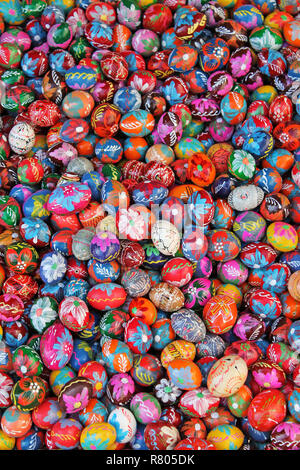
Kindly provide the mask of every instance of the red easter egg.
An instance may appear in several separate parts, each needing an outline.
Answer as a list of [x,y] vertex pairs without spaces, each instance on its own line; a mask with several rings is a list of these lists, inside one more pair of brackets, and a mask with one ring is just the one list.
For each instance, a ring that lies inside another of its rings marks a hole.
[[193,273],[193,266],[191,262],[185,258],[181,257],[175,257],[165,263],[163,267],[161,272],[162,280],[177,287],[182,287],[188,283],[192,279]]
[[115,52],[110,52],[105,54],[100,61],[101,68],[104,74],[110,79],[117,81],[126,80],[128,73],[128,66],[126,61],[124,57],[119,54]]
[[236,304],[233,299],[225,295],[216,295],[209,300],[205,305],[203,309],[203,319],[205,324],[207,328],[211,333],[218,334],[222,334],[230,330],[234,325],[236,321],[237,317],[237,308]]
[[57,124],[61,117],[61,112],[58,106],[54,102],[46,100],[37,100],[29,105],[28,110],[28,114],[30,119],[32,123],[41,127],[49,127]]
[[224,355],[239,355],[246,363],[248,367],[254,363],[262,357],[262,352],[254,341],[235,341],[224,350]]
[[191,437],[184,439],[179,442],[174,449],[175,450],[205,450],[216,450],[216,448],[214,444],[204,439],[203,439],[196,437]]
[[270,389],[276,389],[280,388],[285,385],[286,380],[286,376],[282,368],[275,363],[268,360],[262,360],[254,363],[251,368],[251,372],[253,377],[257,384],[265,388]]
[[266,390],[259,393],[254,397],[249,406],[248,411],[249,424],[259,431],[271,431],[280,423],[285,419],[287,410],[285,397],[281,391],[274,389],[270,390]]
[[76,332],[84,330],[88,326],[90,317],[89,309],[84,301],[78,297],[71,296],[66,298],[59,304],[59,310],[58,314],[61,321],[69,330]]
[[23,314],[24,310],[24,304],[18,295],[10,294],[5,294],[0,296],[0,320],[7,322],[11,322],[20,319]]
[[103,137],[110,137],[118,131],[119,127],[119,123],[121,116],[121,114],[117,107],[109,103],[104,103],[95,107],[91,115],[91,125],[94,131],[98,136]]
[[167,423],[166,421],[160,420],[155,422],[147,424],[145,428],[144,435],[145,442],[148,449],[153,450],[172,450],[180,440],[180,435],[176,427]]
[[11,392],[12,389],[14,385],[14,381],[13,380],[9,375],[4,372],[0,371],[0,409],[3,408],[7,408],[12,405]]
[[51,438],[54,446],[58,447],[59,449],[70,450],[74,449],[78,447],[80,441],[80,437],[83,427],[78,420],[72,419],[62,418],[53,425],[51,429]]

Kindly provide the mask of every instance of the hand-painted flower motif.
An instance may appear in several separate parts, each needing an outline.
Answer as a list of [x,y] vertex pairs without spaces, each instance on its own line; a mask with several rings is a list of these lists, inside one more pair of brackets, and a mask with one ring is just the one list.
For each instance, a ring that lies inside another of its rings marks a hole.
[[46,254],[43,258],[40,265],[40,274],[41,278],[46,284],[50,284],[57,283],[62,280],[67,270],[67,262],[65,258],[59,253],[52,252]]
[[65,404],[66,411],[68,414],[77,412],[82,409],[83,409],[87,406],[89,399],[88,389],[84,387],[81,391],[74,396],[68,395],[70,396],[64,395],[63,396],[63,400]]
[[164,405],[169,404],[174,404],[178,398],[182,393],[182,391],[170,380],[168,380],[164,378],[162,378],[155,386],[155,394],[156,396]]
[[58,316],[57,307],[55,300],[49,297],[41,297],[34,302],[30,310],[29,316],[30,322],[34,329],[41,335],[50,325],[54,323]]

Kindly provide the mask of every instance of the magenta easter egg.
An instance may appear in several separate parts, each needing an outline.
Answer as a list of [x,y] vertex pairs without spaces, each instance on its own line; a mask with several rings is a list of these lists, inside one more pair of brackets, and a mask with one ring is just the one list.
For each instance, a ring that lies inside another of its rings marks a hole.
[[67,328],[59,322],[56,322],[48,328],[42,335],[40,345],[40,349],[41,357],[46,367],[51,370],[56,370],[61,368],[65,366],[69,361],[71,357],[73,350],[73,339],[71,334]]
[[87,185],[77,182],[70,183],[65,183],[60,185],[51,193],[47,203],[47,209],[54,214],[59,215],[67,215],[79,212],[85,208],[89,203],[91,199],[91,191]]

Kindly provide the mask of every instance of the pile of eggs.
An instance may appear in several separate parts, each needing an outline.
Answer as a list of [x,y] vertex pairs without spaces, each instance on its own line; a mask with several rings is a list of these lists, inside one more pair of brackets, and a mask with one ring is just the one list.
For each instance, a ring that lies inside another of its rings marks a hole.
[[163,450],[300,450],[300,0],[0,0],[0,449]]

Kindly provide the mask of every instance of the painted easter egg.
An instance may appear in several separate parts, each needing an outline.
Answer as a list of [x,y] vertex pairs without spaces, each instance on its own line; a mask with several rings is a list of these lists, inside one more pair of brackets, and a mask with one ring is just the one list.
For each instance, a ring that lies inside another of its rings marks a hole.
[[43,334],[41,338],[41,343],[40,350],[42,359],[48,369],[53,370],[60,369],[68,363],[73,351],[73,339],[71,334],[68,329],[63,326],[60,322],[56,322],[47,329]]
[[154,244],[158,249],[162,253],[170,256],[175,254],[179,248],[180,244],[180,237],[179,233],[177,229],[174,225],[169,222],[165,220],[159,220],[153,224],[151,231],[151,237]]
[[125,343],[129,346],[132,351],[137,354],[145,354],[150,348],[152,344],[153,339],[151,331],[148,325],[139,319],[137,318],[133,318],[127,322],[125,327],[124,334],[124,339]]
[[203,311],[203,319],[206,326],[208,330],[212,333],[218,334],[222,334],[230,330],[234,325],[236,321],[237,317],[237,307],[235,302],[229,297],[225,295],[216,295],[209,300],[205,305]]
[[176,287],[165,282],[162,282],[151,288],[149,293],[149,297],[156,307],[164,311],[169,312],[174,312],[178,310],[183,307],[184,301],[184,296],[179,288]]
[[135,385],[133,380],[129,374],[123,373],[119,373],[112,376],[108,382],[106,392],[109,398],[113,404],[118,405],[125,405],[129,403],[134,394],[135,390]]
[[238,417],[242,417],[247,416],[247,411],[253,397],[252,393],[250,389],[247,385],[243,385],[238,391],[229,397],[228,396],[227,401],[229,409],[234,416]]
[[265,390],[257,394],[252,400],[248,409],[248,415],[249,423],[256,429],[260,431],[271,431],[279,424],[283,421],[286,415],[286,403],[285,398],[282,392],[276,389],[271,389],[269,390]]
[[126,299],[126,293],[124,288],[117,284],[113,283],[106,283],[104,284],[99,284],[95,286],[90,289],[87,295],[87,301],[91,306],[97,310],[104,310],[104,311],[117,308],[123,305]]
[[269,225],[266,233],[268,242],[276,249],[282,252],[286,252],[293,251],[296,247],[298,243],[298,235],[294,227],[288,223],[282,222],[274,222]]
[[162,280],[177,287],[182,287],[190,281],[193,275],[193,267],[192,263],[188,260],[182,257],[175,257],[165,263],[163,267],[161,272],[162,276]]
[[155,121],[153,115],[144,110],[140,109],[136,110],[130,112],[123,115],[120,121],[120,129],[126,136],[130,137],[134,136],[135,137],[142,137],[146,136],[152,132],[154,128]]
[[138,268],[133,268],[124,273],[121,279],[122,286],[124,287],[126,293],[131,297],[142,297],[146,295],[150,291],[151,287],[151,283],[150,278],[146,271]]
[[168,364],[167,372],[170,379],[174,385],[181,389],[186,390],[190,390],[197,389],[201,384],[202,380],[202,376],[201,372],[199,368],[193,361],[185,359],[175,359]]
[[209,299],[215,294],[215,290],[213,285],[211,281],[205,278],[196,277],[187,284],[182,290],[185,297],[185,304],[184,304],[186,308],[195,310],[196,312],[202,309]]
[[180,410],[186,415],[189,416],[198,417],[202,418],[210,414],[215,411],[218,407],[220,402],[220,398],[214,396],[207,388],[202,387],[186,392],[180,397],[179,406]]
[[160,420],[154,423],[147,423],[144,433],[145,442],[148,449],[153,450],[173,450],[180,439],[180,435],[178,430],[175,426],[168,423],[162,420]]
[[183,359],[194,360],[196,353],[196,348],[194,344],[189,342],[185,340],[176,340],[169,343],[163,350],[161,354],[161,363],[166,369],[169,363],[176,359]]
[[44,401],[37,407],[33,410],[32,415],[32,420],[34,424],[40,428],[45,430],[50,429],[52,425],[60,419],[65,417],[65,413],[63,411],[59,406],[57,398],[50,397],[46,397]]
[[62,215],[66,215],[75,213],[80,211],[86,207],[90,201],[91,197],[91,191],[87,185],[75,182],[70,183],[65,183],[56,188],[51,194],[48,200],[47,205],[48,210],[55,214]]
[[107,422],[101,423],[94,423],[87,426],[82,430],[80,437],[80,443],[81,447],[85,450],[105,450],[112,446],[115,443],[117,435],[115,427]]
[[117,433],[116,438],[116,442],[124,444],[129,442],[134,436],[136,432],[136,427],[137,425],[136,420],[132,412],[125,407],[117,406],[111,412],[108,417],[107,422],[112,425],[116,429]]
[[56,449],[68,450],[72,450],[78,447],[80,441],[80,437],[83,427],[80,422],[74,419],[68,418],[62,418],[53,425],[50,432],[51,439],[53,444]]
[[60,408],[68,414],[72,414],[82,410],[86,407],[88,403],[92,396],[92,384],[90,380],[86,378],[82,377],[76,377],[68,382],[62,387],[58,396],[58,401]]
[[216,261],[220,261],[225,262],[230,260],[236,258],[239,253],[241,249],[241,244],[239,239],[233,232],[226,230],[212,230],[207,233],[208,245],[208,251],[207,253],[208,257]]
[[135,394],[130,403],[130,409],[133,413],[136,419],[140,423],[145,424],[152,423],[158,421],[161,415],[161,407],[158,400],[154,396],[149,393],[143,392]]
[[240,449],[244,441],[244,435],[242,431],[238,427],[231,425],[218,425],[212,430],[208,433],[207,438],[208,441],[214,444],[217,450],[236,450]]
[[226,356],[218,360],[211,368],[207,380],[207,386],[211,393],[212,393],[216,396],[223,397],[229,397],[238,391],[245,382],[248,374],[248,369],[247,365],[243,359],[235,354],[230,356]]
[[177,335],[181,338],[185,340],[193,343],[197,343],[203,340],[206,334],[206,329],[204,324],[200,317],[192,310],[186,309],[181,309],[171,315],[171,324],[173,329]]
[[75,372],[69,366],[65,366],[60,369],[55,370],[51,371],[49,378],[49,382],[52,390],[55,395],[58,396],[63,386],[70,380],[76,376]]
[[16,406],[13,405],[5,410],[1,418],[1,429],[7,436],[16,438],[24,436],[30,429],[32,425],[31,414],[30,412],[25,412],[17,409]]
[[299,450],[300,446],[300,425],[297,423],[285,421],[276,426],[271,433],[270,439],[272,444],[276,449],[283,450]]
[[282,388],[286,381],[286,376],[282,368],[278,365],[267,360],[259,361],[254,363],[251,367],[251,372],[254,379],[261,387],[274,389],[275,388]]
[[58,314],[62,324],[66,326],[69,330],[77,332],[83,330],[88,326],[89,320],[89,311],[85,302],[78,297],[72,296],[64,299],[60,304]]
[[131,368],[133,364],[133,356],[131,351],[129,347],[123,342],[116,339],[110,339],[104,343],[102,347],[102,355],[104,362],[109,368],[115,372],[119,372],[124,373],[128,372]]
[[38,406],[44,401],[46,394],[47,389],[47,385],[46,381],[36,376],[31,377],[24,377],[18,380],[15,384],[11,392],[11,396],[13,404],[15,405],[17,409],[25,412],[34,410]]

